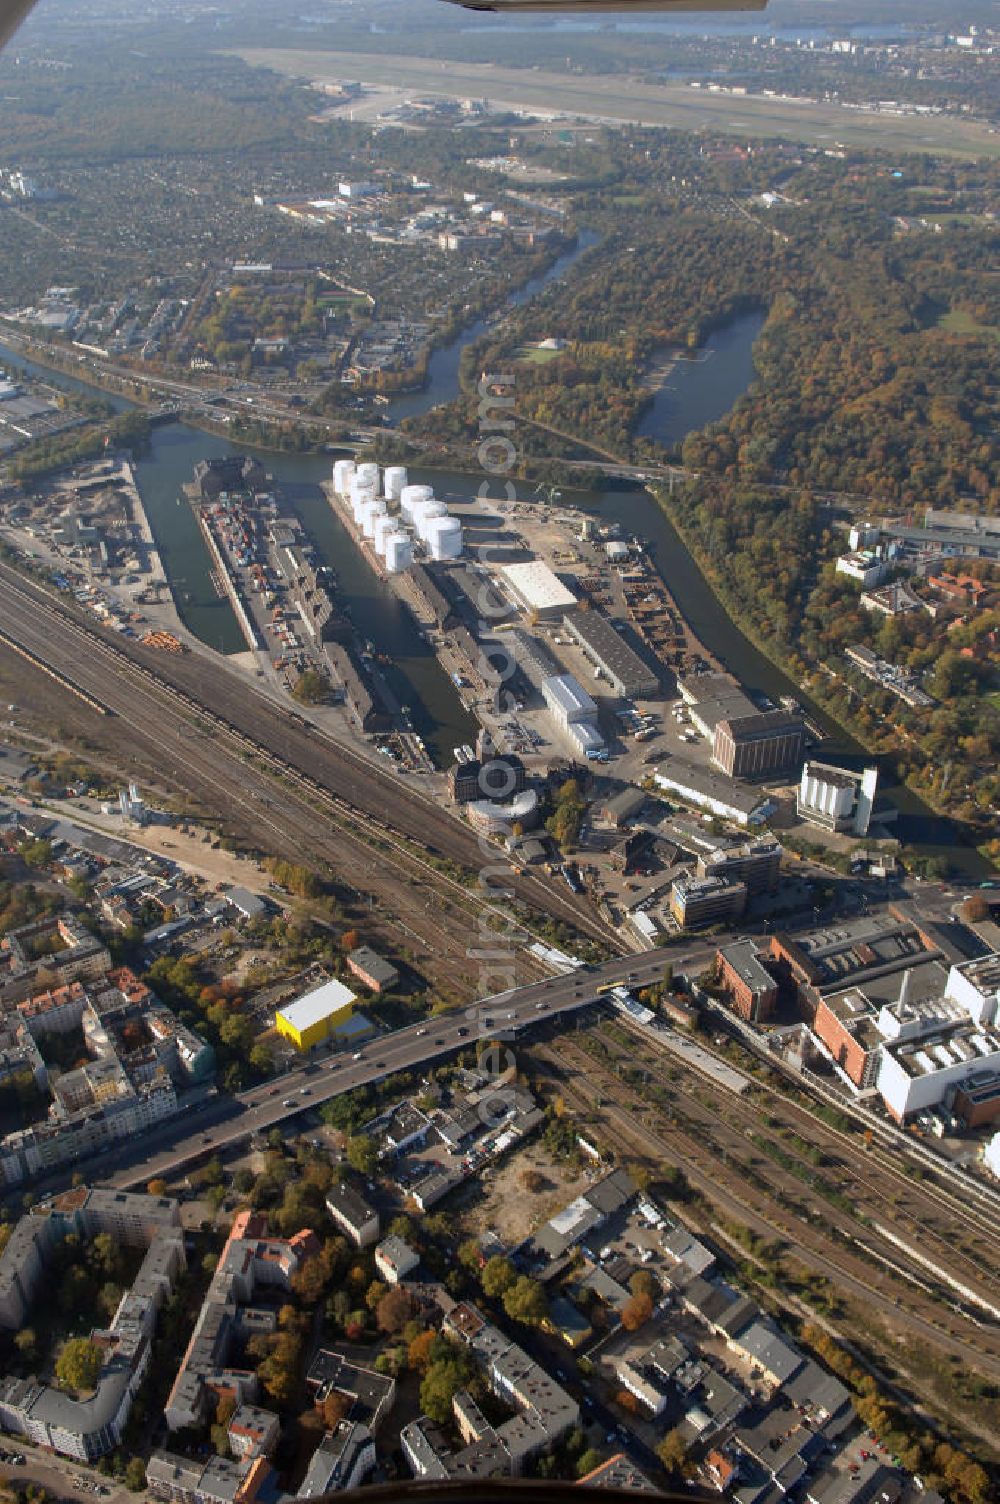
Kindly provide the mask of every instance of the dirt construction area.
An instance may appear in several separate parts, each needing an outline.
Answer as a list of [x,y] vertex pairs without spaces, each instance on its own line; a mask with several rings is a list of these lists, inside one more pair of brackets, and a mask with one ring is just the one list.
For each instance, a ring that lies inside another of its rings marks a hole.
[[[515,1246],[591,1185],[594,1179],[592,1170],[558,1164],[541,1142],[532,1142],[494,1169],[492,1176],[483,1182],[485,1197],[461,1212],[466,1236],[474,1236],[491,1231],[508,1247]],[[543,1178],[536,1192],[526,1188],[524,1181],[532,1172]]]

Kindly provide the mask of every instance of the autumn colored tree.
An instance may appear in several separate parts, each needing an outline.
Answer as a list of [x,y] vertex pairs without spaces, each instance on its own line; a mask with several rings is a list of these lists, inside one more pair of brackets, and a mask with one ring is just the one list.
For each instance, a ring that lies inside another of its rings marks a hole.
[[347,1396],[335,1390],[331,1389],[316,1407],[327,1430],[334,1430],[347,1415],[349,1411],[351,1402]]
[[432,1330],[427,1330],[413,1339],[408,1346],[407,1357],[408,1367],[420,1373],[425,1373],[431,1361],[431,1353],[437,1340],[437,1334]]
[[649,1320],[653,1310],[653,1303],[651,1298],[646,1292],[632,1296],[622,1309],[621,1314],[621,1323],[625,1330],[631,1332],[636,1331]]
[[379,1301],[376,1310],[376,1318],[379,1329],[391,1335],[401,1332],[411,1317],[415,1308],[413,1300],[408,1291],[400,1285],[388,1291]]

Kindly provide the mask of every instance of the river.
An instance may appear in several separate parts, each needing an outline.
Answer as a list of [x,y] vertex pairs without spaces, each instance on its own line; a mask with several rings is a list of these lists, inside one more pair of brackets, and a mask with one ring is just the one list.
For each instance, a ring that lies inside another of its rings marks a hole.
[[[411,613],[366,563],[318,487],[331,473],[329,456],[266,454],[261,457],[285,498],[311,536],[319,554],[338,574],[340,600],[349,607],[358,631],[391,659],[386,675],[439,764],[448,765],[453,747],[474,738],[475,725],[451,682],[416,629]],[[214,453],[253,452],[177,422],[153,429],[148,451],[137,463],[137,477],[160,552],[186,624],[208,644],[229,653],[245,646],[228,602],[220,601],[211,582],[208,555],[188,505],[178,503],[180,484],[190,478],[196,461]],[[645,540],[680,609],[704,643],[750,691],[776,699],[803,692],[745,637],[718,601],[680,537],[652,496],[641,487],[619,484],[600,491],[565,493],[565,500],[619,523],[624,531]],[[722,417],[753,378],[752,348],[764,318],[760,312],[738,315],[707,341],[708,358],[679,361],[644,415],[644,432],[666,444],[676,444],[685,433]],[[897,781],[890,765],[883,761],[884,784],[900,811],[899,836],[931,853],[940,853],[975,876],[986,870],[975,852],[959,849],[959,834],[952,822],[939,818]],[[456,395],[461,350],[486,329],[479,321],[431,358],[427,389],[393,401],[393,417],[426,410]],[[480,482],[477,476],[410,466],[411,478],[433,485],[441,497],[469,498]],[[863,759],[862,749],[817,710],[816,717],[832,735],[828,751],[856,765]],[[79,388],[84,384],[34,365],[0,345],[0,364],[13,365],[56,383]],[[581,244],[533,282],[533,293],[564,272],[586,246]],[[116,407],[129,405],[122,399],[110,399]],[[519,302],[533,294],[521,288]]]
[[[418,391],[391,398],[388,410],[394,424],[407,417],[424,414],[432,408],[452,401],[459,394],[459,371],[462,352],[489,331],[492,321],[480,319],[468,326],[452,341],[435,349],[429,359],[426,385]],[[520,306],[534,297],[551,283],[563,277],[582,254],[600,238],[592,232],[581,229],[574,247],[557,258],[547,270],[530,279],[507,299],[508,308]]]

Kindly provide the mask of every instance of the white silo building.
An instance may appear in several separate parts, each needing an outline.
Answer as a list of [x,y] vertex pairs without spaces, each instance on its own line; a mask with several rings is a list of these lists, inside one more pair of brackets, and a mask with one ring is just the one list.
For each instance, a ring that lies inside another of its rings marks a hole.
[[388,573],[398,573],[403,572],[410,567],[413,561],[412,545],[409,536],[402,531],[397,530],[388,534],[385,540],[385,560]]
[[379,466],[371,461],[357,465],[356,470],[357,477],[370,485],[377,495],[379,489],[380,481],[380,475]]
[[435,560],[457,559],[461,556],[463,548],[462,525],[458,518],[445,515],[432,517],[426,520],[424,534],[425,542],[431,558]]
[[433,498],[433,488],[426,485],[405,485],[400,494],[400,509],[405,520],[412,521],[413,510],[417,504]]
[[345,496],[349,494],[350,485],[356,473],[356,465],[354,461],[349,459],[340,459],[335,462],[333,470],[333,479],[334,487],[338,494]]
[[391,466],[384,469],[384,493],[387,498],[393,501],[399,501],[404,489],[408,485],[407,470],[402,466]]
[[857,836],[866,836],[871,819],[878,779],[878,768],[873,766],[857,772],[809,759],[803,766],[796,802],[798,816],[808,823],[828,830],[849,832]]
[[374,523],[373,538],[376,553],[381,557],[385,558],[386,548],[386,540],[390,534],[397,530],[396,519],[386,513],[376,516]]
[[373,539],[376,521],[380,516],[386,515],[386,503],[380,499],[374,498],[365,502],[362,507],[360,520],[363,533],[366,538]]

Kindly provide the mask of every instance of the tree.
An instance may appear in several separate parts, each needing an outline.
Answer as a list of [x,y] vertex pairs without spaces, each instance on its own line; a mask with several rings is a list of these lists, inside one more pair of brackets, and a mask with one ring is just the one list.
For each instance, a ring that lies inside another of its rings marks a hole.
[[35,1330],[30,1327],[24,1327],[17,1332],[14,1338],[15,1347],[23,1359],[29,1364],[35,1363],[37,1356],[37,1336]]
[[632,1296],[622,1309],[621,1314],[621,1322],[626,1331],[633,1332],[638,1330],[651,1316],[653,1309],[653,1303],[651,1298],[646,1292]]
[[510,1260],[504,1256],[499,1254],[491,1257],[482,1268],[480,1279],[484,1294],[490,1298],[500,1298],[513,1286],[517,1278],[516,1272]]
[[990,905],[982,894],[973,894],[966,898],[962,905],[961,912],[963,920],[972,923],[979,923],[989,918],[990,912]]
[[330,679],[315,668],[308,668],[299,675],[292,690],[292,696],[302,704],[315,705],[323,703],[328,699],[330,691]]
[[159,1197],[164,1197],[167,1193],[167,1182],[163,1179],[158,1177],[151,1180],[147,1183],[147,1193],[152,1196]]
[[400,1285],[388,1291],[379,1301],[376,1310],[376,1318],[379,1329],[391,1335],[401,1332],[414,1311],[414,1302],[408,1291]]
[[658,1458],[669,1476],[675,1477],[683,1475],[688,1462],[688,1447],[682,1432],[675,1426],[663,1439],[656,1450]]
[[132,1492],[140,1492],[145,1489],[147,1480],[144,1462],[140,1457],[132,1457],[126,1467],[124,1473],[124,1480],[127,1488]]
[[510,1319],[529,1324],[536,1324],[544,1319],[548,1312],[548,1303],[540,1283],[528,1276],[520,1276],[513,1285],[504,1292],[502,1303],[506,1314]]
[[478,1273],[482,1263],[482,1254],[478,1240],[474,1238],[469,1238],[462,1241],[457,1247],[457,1258],[459,1263],[470,1272]]
[[426,1372],[431,1360],[431,1352],[437,1339],[437,1334],[432,1330],[427,1330],[413,1339],[408,1346],[407,1357],[408,1366],[420,1373]]
[[443,1425],[449,1422],[452,1412],[452,1400],[457,1391],[468,1386],[476,1377],[476,1364],[465,1349],[455,1349],[452,1353],[430,1364],[423,1378],[420,1389],[420,1404],[423,1411],[432,1419]]
[[369,1310],[375,1311],[383,1297],[388,1293],[389,1287],[383,1280],[375,1279],[370,1284],[366,1292],[365,1301]]
[[55,1370],[56,1377],[61,1386],[68,1390],[88,1392],[94,1389],[102,1364],[101,1349],[90,1338],[73,1338],[65,1343],[56,1361]]
[[330,1273],[328,1262],[320,1254],[306,1259],[292,1277],[292,1288],[307,1307],[313,1307],[319,1303],[325,1293]]
[[356,1135],[347,1139],[346,1152],[348,1161],[354,1169],[367,1178],[371,1177],[376,1171],[378,1160],[377,1148],[373,1140],[365,1135]]
[[581,1479],[601,1465],[604,1460],[603,1453],[594,1448],[587,1448],[576,1461],[575,1470],[577,1479]]
[[331,1389],[325,1397],[317,1406],[326,1430],[334,1430],[346,1416],[350,1408],[350,1402],[347,1396],[335,1390]]
[[544,1190],[547,1184],[545,1176],[538,1170],[533,1168],[523,1170],[519,1178],[522,1186],[529,1194],[538,1194]]

